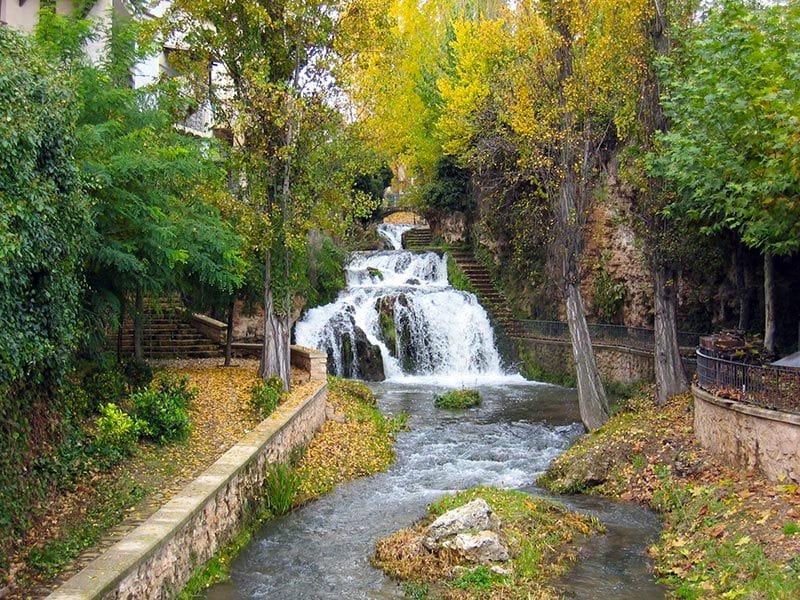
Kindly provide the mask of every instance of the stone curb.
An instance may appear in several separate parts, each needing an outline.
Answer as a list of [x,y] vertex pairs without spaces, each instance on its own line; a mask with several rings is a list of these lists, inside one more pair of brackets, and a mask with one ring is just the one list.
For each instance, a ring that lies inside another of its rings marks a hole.
[[[47,597],[51,600],[84,600],[100,598],[155,598],[170,597],[182,588],[196,566],[206,561],[233,535],[244,513],[244,505],[257,495],[264,474],[252,471],[264,471],[269,463],[282,460],[295,447],[307,443],[325,420],[325,403],[328,387],[324,381],[309,397],[294,406],[281,406],[226,452],[219,459],[149,518]],[[210,542],[199,551],[190,541],[199,537]],[[214,526],[218,530],[198,532]]]

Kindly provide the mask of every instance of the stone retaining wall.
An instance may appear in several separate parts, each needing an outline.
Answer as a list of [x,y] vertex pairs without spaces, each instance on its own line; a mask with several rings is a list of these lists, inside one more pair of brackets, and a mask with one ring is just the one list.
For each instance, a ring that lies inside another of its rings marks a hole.
[[246,512],[261,492],[269,464],[285,460],[293,448],[306,444],[325,420],[325,403],[327,396],[327,383],[322,382],[312,395],[298,404],[280,407],[182,491],[142,524],[49,596],[51,600],[126,599],[157,599],[174,597],[183,587],[196,567],[208,560],[235,535]]
[[[653,382],[654,376],[653,353],[633,349],[595,344],[594,348],[597,365],[603,380],[628,384],[638,382]],[[568,375],[574,377],[574,363],[570,341],[524,339],[522,343],[534,362],[546,372],[559,376]]]
[[694,424],[695,434],[701,445],[733,465],[761,470],[768,478],[775,481],[785,477],[800,484],[800,416],[762,408],[718,397],[693,385],[692,390],[694,398]]

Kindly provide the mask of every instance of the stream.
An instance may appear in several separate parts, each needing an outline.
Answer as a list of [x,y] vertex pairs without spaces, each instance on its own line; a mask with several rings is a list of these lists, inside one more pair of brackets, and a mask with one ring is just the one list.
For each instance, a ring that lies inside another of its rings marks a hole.
[[[417,255],[399,249],[401,231],[385,226],[384,234],[397,250],[353,255],[348,271],[348,287],[333,304],[309,311],[296,328],[297,343],[326,350],[333,358],[334,370],[351,369],[359,363],[358,348],[382,357],[387,381],[370,384],[385,415],[409,414],[409,430],[396,435],[396,461],[387,472],[339,486],[333,492],[263,526],[232,564],[230,581],[210,588],[206,596],[209,600],[272,598],[282,599],[403,598],[402,588],[368,563],[376,541],[424,516],[427,505],[441,495],[478,485],[514,488],[549,496],[533,484],[552,459],[567,449],[582,432],[575,390],[528,381],[502,367],[486,313],[472,294],[455,290],[447,284],[445,258],[432,253]],[[589,497],[557,498],[574,509],[597,515],[608,531],[585,542],[575,567],[556,585],[568,598],[658,599],[665,596],[647,569],[645,550],[661,530],[656,515],[633,505]],[[434,408],[433,396],[456,385],[478,388],[484,403],[470,410],[448,411]],[[398,335],[386,336],[386,314],[392,317]]]

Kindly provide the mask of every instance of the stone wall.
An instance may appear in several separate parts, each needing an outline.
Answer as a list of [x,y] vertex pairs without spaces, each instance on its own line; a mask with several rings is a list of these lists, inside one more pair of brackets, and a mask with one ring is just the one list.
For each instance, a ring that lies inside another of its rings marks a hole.
[[[654,366],[652,353],[633,349],[595,344],[594,348],[597,365],[603,380],[627,384],[638,382],[654,382]],[[574,362],[570,343],[566,341],[554,340],[541,340],[525,339],[521,343],[535,364],[545,371],[559,377],[568,376],[574,377]]]
[[196,567],[208,560],[235,535],[243,519],[261,492],[269,464],[286,460],[292,448],[306,444],[325,420],[326,383],[322,382],[311,396],[291,406],[283,405],[223,455],[220,459],[140,526],[94,561],[48,597],[53,600],[104,599],[157,599],[174,597],[183,587]]
[[779,412],[717,397],[693,385],[694,405],[694,424],[695,434],[701,445],[733,465],[750,469],[757,468],[773,481],[785,478],[800,484],[800,415]]
[[327,376],[327,354],[317,350],[297,345],[291,345],[291,365],[309,373],[310,380],[325,380]]

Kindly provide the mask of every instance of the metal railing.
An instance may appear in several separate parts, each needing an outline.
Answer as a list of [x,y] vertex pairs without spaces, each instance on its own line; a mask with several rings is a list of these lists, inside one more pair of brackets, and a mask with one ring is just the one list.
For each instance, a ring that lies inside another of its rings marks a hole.
[[[588,328],[593,343],[605,343],[644,350],[652,350],[654,346],[654,330],[649,328],[635,327],[608,324],[590,323]],[[569,340],[570,338],[567,322],[534,320],[518,320],[518,325],[526,334],[536,338],[558,340]],[[702,334],[691,332],[678,332],[678,342],[680,347],[696,347]]]
[[756,405],[765,408],[800,414],[800,370],[778,367],[747,364],[711,356],[699,349],[696,351],[698,384],[702,389],[719,396]]

